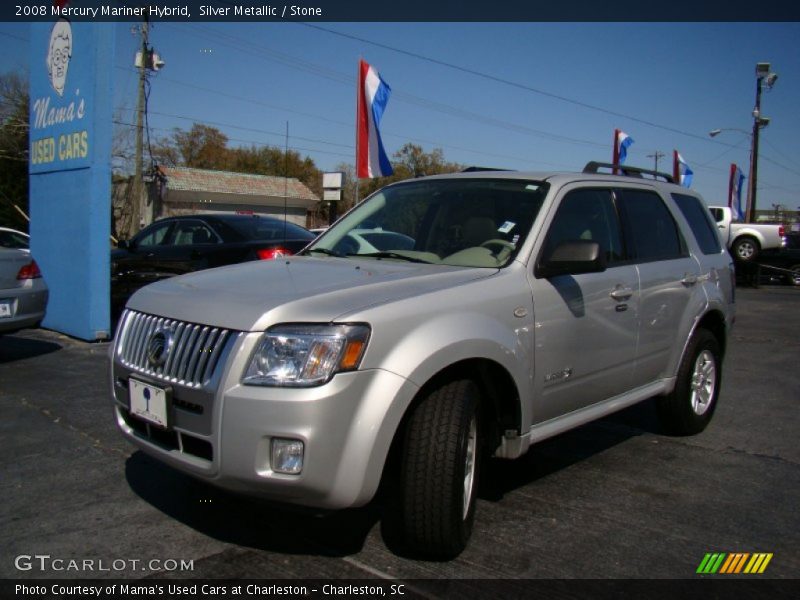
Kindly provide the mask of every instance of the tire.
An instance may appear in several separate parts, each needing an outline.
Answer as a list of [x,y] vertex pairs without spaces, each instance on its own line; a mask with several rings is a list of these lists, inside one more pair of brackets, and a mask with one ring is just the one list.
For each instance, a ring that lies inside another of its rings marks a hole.
[[741,262],[751,262],[755,260],[760,253],[760,244],[755,238],[748,236],[742,236],[734,241],[731,251],[735,259]]
[[482,424],[478,414],[479,394],[477,386],[471,380],[453,380],[445,383],[429,392],[413,410],[407,423],[402,451],[398,513],[400,544],[407,552],[436,559],[452,559],[463,551],[471,535],[475,511],[477,484],[480,467]]
[[658,399],[657,406],[660,420],[666,432],[675,435],[693,435],[702,432],[711,420],[716,407],[721,385],[721,374],[722,364],[720,346],[715,336],[706,329],[698,329],[693,335],[687,347],[679,368],[675,387],[671,393]]
[[790,284],[796,286],[800,286],[800,265],[795,265],[789,268],[792,272],[792,275],[789,275],[788,279]]

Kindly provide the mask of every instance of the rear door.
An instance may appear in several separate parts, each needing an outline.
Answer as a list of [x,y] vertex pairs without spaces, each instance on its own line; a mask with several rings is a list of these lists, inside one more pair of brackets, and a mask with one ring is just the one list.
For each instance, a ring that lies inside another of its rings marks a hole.
[[640,295],[637,268],[627,260],[615,198],[611,188],[571,186],[562,191],[554,204],[555,211],[538,255],[541,261],[560,241],[589,240],[598,242],[606,257],[607,269],[603,272],[540,278],[532,277],[535,319],[534,380],[534,422],[540,423],[622,393],[631,388],[636,352]]
[[689,249],[668,203],[655,189],[647,189],[622,187],[616,190],[629,255],[635,262],[640,284],[640,327],[635,376],[636,387],[673,375],[668,370],[677,345],[682,347],[696,315],[701,313],[705,296],[702,290],[700,265]]
[[162,278],[174,275],[191,272],[207,268],[213,264],[213,256],[221,243],[219,236],[205,223],[198,219],[181,219],[174,227],[167,241],[158,252],[156,258],[157,270]]

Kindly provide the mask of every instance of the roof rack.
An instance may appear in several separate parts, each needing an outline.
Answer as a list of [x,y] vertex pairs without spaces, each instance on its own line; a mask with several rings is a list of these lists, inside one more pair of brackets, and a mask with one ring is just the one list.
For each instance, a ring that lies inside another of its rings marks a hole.
[[474,166],[470,166],[465,168],[460,172],[465,173],[472,172],[495,171],[508,171],[509,169],[500,168],[486,167]]
[[612,169],[612,173],[618,172],[624,176],[642,178],[644,174],[650,175],[655,179],[661,178],[668,183],[675,183],[675,178],[671,175],[663,172],[635,167],[618,164],[597,162],[598,161],[589,161],[583,169],[583,173],[589,173],[596,174],[600,168]]

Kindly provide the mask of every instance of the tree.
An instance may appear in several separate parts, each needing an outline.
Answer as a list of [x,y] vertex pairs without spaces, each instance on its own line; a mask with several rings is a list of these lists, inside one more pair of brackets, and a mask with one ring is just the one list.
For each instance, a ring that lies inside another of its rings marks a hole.
[[27,222],[15,206],[27,214],[29,202],[28,152],[29,118],[29,98],[27,76],[20,72],[10,72],[0,75],[0,224],[25,231],[29,230]]
[[362,182],[359,187],[359,197],[363,198],[389,183],[406,179],[431,175],[455,172],[463,170],[463,166],[457,163],[446,162],[442,149],[435,149],[427,154],[422,147],[408,142],[392,155],[392,166],[394,171],[393,176],[369,179],[366,183]]
[[189,131],[175,128],[171,137],[163,139],[153,150],[153,154],[159,163],[171,166],[183,166],[195,168],[222,170],[226,168],[228,139],[226,135],[216,128],[198,123],[194,123]]

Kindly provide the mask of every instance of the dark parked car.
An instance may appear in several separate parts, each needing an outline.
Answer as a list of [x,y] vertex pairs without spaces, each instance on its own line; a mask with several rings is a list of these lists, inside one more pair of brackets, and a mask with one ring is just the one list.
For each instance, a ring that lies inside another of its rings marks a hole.
[[166,218],[155,222],[142,230],[130,241],[121,241],[111,255],[111,287],[112,311],[119,311],[134,292],[145,285],[175,275],[253,260],[273,259],[293,254],[305,247],[316,236],[303,227],[278,219],[256,215],[210,214]]
[[761,272],[761,281],[767,283],[781,283],[795,285],[800,285],[800,233],[794,232],[786,235],[786,246],[782,249],[771,251],[764,251],[758,259],[759,264],[762,265]]

